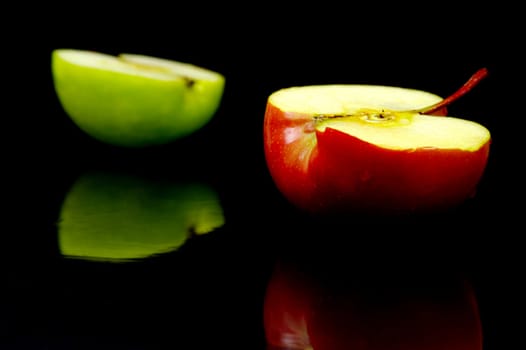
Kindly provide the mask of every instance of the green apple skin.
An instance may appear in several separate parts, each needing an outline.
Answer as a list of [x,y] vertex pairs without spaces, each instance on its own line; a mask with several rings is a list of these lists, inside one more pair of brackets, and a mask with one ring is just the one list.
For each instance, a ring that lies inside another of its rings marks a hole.
[[[105,69],[103,65],[90,64],[82,65],[68,59],[70,52],[76,53],[80,50],[58,49],[52,52],[52,73],[55,89],[60,102],[65,111],[79,128],[99,141],[123,147],[142,147],[169,143],[194,132],[207,124],[219,108],[224,90],[225,80],[223,75],[196,66],[192,69],[207,71],[208,79],[187,77],[169,72],[164,76],[165,70],[135,64],[124,59],[118,59],[133,69],[120,71]],[[79,52],[94,56],[94,60],[116,59],[115,57],[103,54]],[[158,59],[168,63],[172,61]],[[135,72],[132,67],[138,67]]]
[[[489,136],[475,149],[469,150],[452,147],[421,147],[402,149],[392,149],[379,146],[331,127],[338,122],[328,121],[325,130],[313,127],[313,113],[291,110],[275,105],[271,96],[268,101],[264,119],[264,152],[269,171],[279,191],[295,206],[311,214],[334,215],[354,213],[385,216],[419,214],[445,211],[459,206],[474,195],[487,165],[491,140]],[[385,91],[405,97],[397,108],[404,110],[420,107],[414,104],[413,99],[423,99],[428,105],[441,100],[439,96],[420,91],[381,87],[382,92],[369,108],[381,106]],[[437,122],[448,123],[452,118],[446,116],[448,109],[442,108],[433,116],[415,116],[414,118],[436,118]],[[352,91],[370,91],[369,96],[376,96],[378,88],[374,86],[351,86],[344,87]],[[386,103],[385,108],[394,108]],[[352,102],[352,93],[349,97]]]
[[76,181],[68,192],[62,204],[58,226],[58,239],[60,252],[67,257],[89,260],[99,260],[119,262],[142,259],[159,254],[175,251],[194,235],[202,235],[210,233],[224,224],[225,220],[219,197],[213,188],[203,183],[187,182],[155,182],[145,178],[122,173],[94,172],[83,175]]

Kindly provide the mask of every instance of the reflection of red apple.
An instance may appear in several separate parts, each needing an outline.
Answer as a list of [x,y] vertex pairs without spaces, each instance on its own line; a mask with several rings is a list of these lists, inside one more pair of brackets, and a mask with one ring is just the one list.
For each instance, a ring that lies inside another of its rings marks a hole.
[[330,213],[350,210],[378,214],[425,212],[449,209],[462,203],[474,194],[487,163],[491,136],[485,127],[472,121],[446,116],[447,105],[468,91],[487,74],[483,68],[455,93],[444,100],[428,92],[396,87],[361,85],[328,85],[293,87],[279,90],[269,96],[264,117],[264,150],[270,173],[278,188],[290,202],[307,211]]
[[337,288],[323,283],[311,274],[298,270],[297,266],[281,264],[277,266],[269,282],[264,307],[264,322],[266,339],[270,349],[360,350],[482,350],[482,332],[475,295],[470,286],[464,281],[442,277],[433,282],[428,276],[420,285],[416,280],[391,278],[387,281],[380,280],[348,279]]

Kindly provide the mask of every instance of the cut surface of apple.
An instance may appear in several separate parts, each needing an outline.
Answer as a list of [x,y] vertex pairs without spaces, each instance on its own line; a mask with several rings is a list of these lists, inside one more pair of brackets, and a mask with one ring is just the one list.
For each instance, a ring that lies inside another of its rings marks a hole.
[[55,49],[52,54],[52,72],[56,93],[65,111],[81,129],[98,140],[119,146],[132,147],[140,147],[167,143],[195,132],[207,123],[217,111],[221,102],[226,80],[222,74],[191,64],[160,58],[134,54],[123,54],[116,56],[92,51],[71,49]]
[[438,96],[425,92],[394,87],[357,85],[353,86],[310,86],[302,88],[292,88],[279,91],[270,97],[270,103],[282,111],[313,115],[316,119],[316,130],[323,133],[327,127],[346,133],[366,142],[385,148],[403,150],[429,147],[470,150],[475,151],[490,139],[490,133],[486,128],[477,123],[468,120],[450,117],[439,118],[403,110],[433,104],[440,100]]
[[302,208],[315,212],[323,211],[328,212],[352,209],[357,211],[395,213],[430,211],[451,208],[473,196],[487,164],[491,139],[490,131],[481,124],[466,119],[450,116],[445,106],[430,115],[417,112],[443,100],[440,96],[420,90],[388,86],[349,84],[345,85],[319,85],[284,88],[271,94],[267,101],[264,123],[264,141],[265,155],[270,173],[280,191],[292,202]]

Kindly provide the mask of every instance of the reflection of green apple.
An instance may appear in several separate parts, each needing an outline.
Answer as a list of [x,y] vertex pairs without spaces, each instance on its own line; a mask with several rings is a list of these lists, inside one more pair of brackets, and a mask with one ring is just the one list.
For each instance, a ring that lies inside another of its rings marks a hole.
[[176,250],[191,236],[209,233],[224,224],[224,217],[218,194],[209,186],[198,183],[164,183],[149,181],[140,177],[118,174],[96,172],[86,174],[78,179],[68,193],[62,205],[59,226],[59,247],[62,255],[84,259],[107,260],[133,260]]
[[219,107],[223,95],[225,80],[223,75],[195,65],[142,55],[126,54],[115,56],[96,52],[70,49],[55,49],[52,54],[52,72],[56,93],[65,111],[80,128],[98,140],[119,146],[140,147],[167,143],[190,134],[205,125],[212,117]]

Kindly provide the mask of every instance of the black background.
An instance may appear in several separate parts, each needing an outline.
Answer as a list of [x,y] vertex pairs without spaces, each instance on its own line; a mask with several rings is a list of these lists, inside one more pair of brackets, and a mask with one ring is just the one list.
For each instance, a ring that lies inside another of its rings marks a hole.
[[[282,254],[298,255],[337,265],[340,272],[350,265],[372,273],[400,258],[402,266],[440,266],[467,271],[479,296],[487,350],[514,344],[521,328],[512,316],[522,313],[522,254],[519,239],[524,230],[522,223],[523,196],[521,131],[523,107],[516,91],[521,91],[518,23],[514,8],[471,8],[463,10],[442,3],[441,8],[374,4],[371,9],[354,4],[290,7],[286,12],[282,4],[240,4],[227,11],[223,6],[139,4],[109,12],[108,6],[80,4],[73,8],[31,8],[31,13],[12,11],[19,20],[8,31],[5,72],[9,82],[4,97],[4,185],[7,207],[2,236],[2,271],[5,296],[1,298],[0,333],[5,348],[56,349],[98,348],[127,349],[161,348],[161,344],[185,344],[185,348],[221,347],[265,349],[261,317],[264,289],[276,257]],[[314,220],[291,208],[274,188],[263,159],[262,138],[263,112],[268,94],[282,87],[322,83],[364,83],[401,86],[425,90],[444,96],[454,91],[480,67],[488,67],[489,77],[450,108],[450,114],[479,122],[490,129],[493,139],[489,164],[474,202],[448,215],[408,221],[373,223],[351,218],[336,223]],[[100,144],[77,129],[61,108],[54,91],[50,68],[51,50],[58,48],[88,49],[113,54],[125,52],[145,54],[193,63],[223,73],[227,80],[221,109],[208,125],[189,138],[155,149],[131,150]],[[225,227],[176,253],[131,266],[98,264],[61,259],[56,246],[56,220],[67,190],[79,175],[94,168],[127,170],[175,178],[198,178],[213,184],[222,198],[227,220]]]

